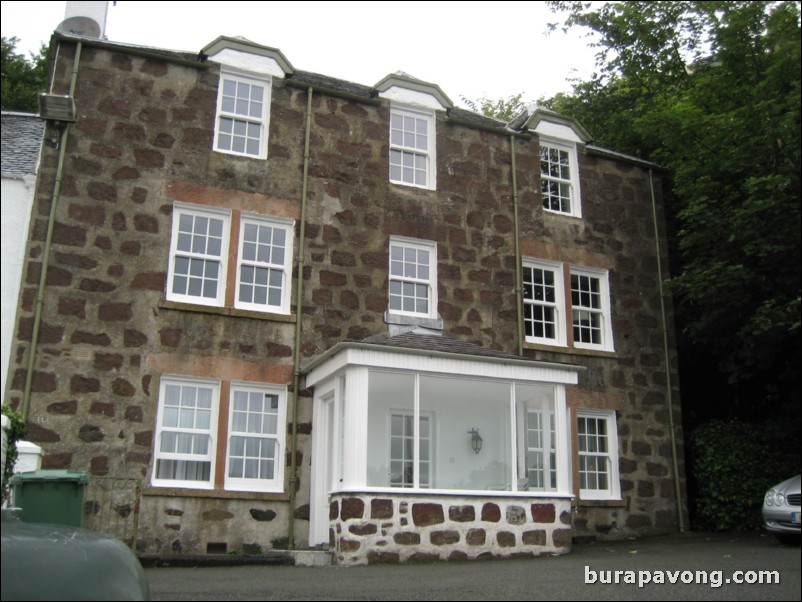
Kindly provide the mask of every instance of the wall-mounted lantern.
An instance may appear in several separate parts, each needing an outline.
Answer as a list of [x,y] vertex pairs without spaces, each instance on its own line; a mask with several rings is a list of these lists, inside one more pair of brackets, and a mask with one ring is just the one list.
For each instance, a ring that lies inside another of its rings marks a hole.
[[474,428],[467,433],[471,435],[470,443],[474,452],[477,454],[482,450],[483,440],[479,434],[478,429]]

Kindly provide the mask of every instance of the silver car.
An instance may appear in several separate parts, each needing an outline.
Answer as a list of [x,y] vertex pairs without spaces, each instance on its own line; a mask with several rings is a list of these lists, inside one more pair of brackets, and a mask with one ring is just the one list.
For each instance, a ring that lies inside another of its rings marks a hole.
[[772,487],[765,495],[762,511],[765,529],[776,535],[780,541],[798,541],[802,533],[800,517],[800,509],[801,500],[800,487],[801,477],[797,475]]

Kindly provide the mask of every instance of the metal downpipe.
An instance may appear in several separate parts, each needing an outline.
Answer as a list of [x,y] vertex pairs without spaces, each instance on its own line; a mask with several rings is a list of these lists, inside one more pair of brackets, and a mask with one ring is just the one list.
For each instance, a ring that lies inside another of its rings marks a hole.
[[681,496],[681,481],[679,471],[677,452],[677,445],[674,419],[670,356],[666,310],[665,305],[660,242],[655,194],[653,180],[653,171],[649,168],[649,179],[653,219],[657,266],[657,270],[660,301],[660,311],[661,315],[666,379],[669,428],[673,469],[672,474],[673,478],[678,517],[678,528],[681,533],[685,531],[684,511]]
[[[69,136],[70,124],[65,122],[64,128],[59,135],[59,155],[57,169],[48,221],[48,225],[42,257],[42,263],[35,302],[31,341],[29,350],[26,374],[20,411],[22,415],[23,421],[27,422],[30,410],[30,401],[39,337],[41,328],[45,289],[51,248],[57,210],[60,197],[66,151]],[[73,99],[78,75],[78,70],[82,49],[82,42],[78,41],[72,70],[69,94]],[[57,50],[55,62],[59,58]]]
[[293,405],[292,424],[291,428],[289,494],[288,537],[288,549],[295,549],[294,525],[295,519],[294,515],[297,492],[297,448],[299,395],[300,383],[301,343],[303,304],[303,287],[305,258],[305,238],[309,164],[310,152],[310,137],[312,114],[312,105],[313,87],[307,87],[307,105],[304,148],[299,245],[297,261],[296,310],[296,317],[293,362],[293,390],[292,395]]
[[514,218],[515,271],[516,269],[515,288],[517,323],[517,351],[519,356],[523,356],[523,341],[524,339],[522,298],[523,294],[522,275],[522,259],[520,245],[520,227],[518,201],[516,157],[515,150],[515,136],[511,134],[510,139],[512,182],[512,195]]

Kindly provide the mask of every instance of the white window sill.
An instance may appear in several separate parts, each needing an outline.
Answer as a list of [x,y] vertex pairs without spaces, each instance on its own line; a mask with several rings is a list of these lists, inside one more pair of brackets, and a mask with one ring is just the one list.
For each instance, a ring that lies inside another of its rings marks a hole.
[[549,498],[574,499],[574,495],[569,493],[561,492],[521,491],[514,492],[509,490],[501,489],[468,490],[424,489],[393,487],[367,487],[360,487],[346,488],[331,490],[330,495],[357,494],[381,494],[389,496],[403,496],[407,495],[419,497],[451,496],[472,497],[502,497],[525,498]]

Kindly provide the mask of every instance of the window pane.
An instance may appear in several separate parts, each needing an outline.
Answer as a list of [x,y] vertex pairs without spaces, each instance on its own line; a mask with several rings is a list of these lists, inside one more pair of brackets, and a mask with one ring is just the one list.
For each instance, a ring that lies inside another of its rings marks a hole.
[[555,399],[553,387],[527,384],[515,384],[516,410],[516,469],[518,490],[548,491],[555,490],[557,486],[556,478],[557,466],[556,434],[554,428]]
[[210,428],[211,412],[207,410],[198,410],[196,413],[196,420],[194,428],[206,430]]
[[191,454],[193,450],[192,448],[193,438],[192,434],[184,433],[176,433],[176,452],[178,453]]
[[202,482],[210,480],[211,466],[211,462],[202,462],[179,460],[168,460],[162,459],[157,461],[156,474],[157,478],[164,479],[194,481]]
[[[429,449],[431,456],[428,467],[431,487],[449,489],[472,490],[508,490],[511,486],[511,427],[510,400],[511,390],[509,384],[472,379],[426,376],[420,375],[420,419],[430,418],[433,435]],[[483,444],[480,453],[475,453],[470,432],[476,428]],[[449,450],[441,458],[435,453],[436,449]],[[438,440],[434,441],[435,433]]]
[[370,486],[411,486],[413,475],[413,464],[406,459],[412,451],[413,425],[406,419],[414,414],[414,387],[415,379],[413,375],[374,371],[369,374],[368,399],[367,483]]
[[230,134],[233,132],[233,128],[234,120],[230,118],[225,117],[221,117],[219,121],[219,128],[221,133],[228,134],[227,138],[230,140],[231,138]]
[[160,451],[167,453],[174,453],[176,450],[176,433],[167,431],[161,434]]
[[214,281],[205,281],[203,285],[203,297],[206,298],[213,299],[217,297],[217,283]]
[[237,458],[231,457],[229,465],[229,476],[235,478],[242,478],[243,473],[244,463],[241,458]]

